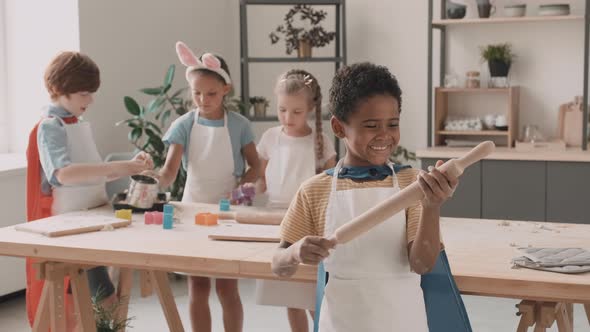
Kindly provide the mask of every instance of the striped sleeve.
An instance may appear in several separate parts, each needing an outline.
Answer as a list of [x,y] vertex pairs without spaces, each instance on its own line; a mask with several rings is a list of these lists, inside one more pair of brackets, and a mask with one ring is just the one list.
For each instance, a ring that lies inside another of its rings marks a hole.
[[281,240],[292,244],[309,235],[317,235],[315,231],[315,224],[313,216],[312,217],[310,202],[304,186],[301,186],[292,201],[281,224]]
[[[406,209],[406,226],[407,244],[415,240],[415,239],[420,222],[420,220],[422,209],[421,203],[419,201],[414,204]],[[396,176],[399,182],[400,189],[403,189],[411,184],[416,181],[419,170],[412,168],[403,169],[403,170],[396,174]]]

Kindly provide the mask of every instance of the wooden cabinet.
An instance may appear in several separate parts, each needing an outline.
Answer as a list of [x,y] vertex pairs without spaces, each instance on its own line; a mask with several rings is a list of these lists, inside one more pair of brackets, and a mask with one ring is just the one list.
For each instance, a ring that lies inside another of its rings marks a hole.
[[[444,146],[446,138],[464,139],[476,137],[480,141],[497,138],[506,146],[513,147],[518,131],[519,87],[515,87],[505,88],[441,88],[439,87],[435,89],[434,127],[434,140],[435,146]],[[453,116],[453,112],[449,108],[449,98],[457,96],[457,98],[466,94],[491,94],[498,95],[498,98],[507,98],[506,108],[502,114],[506,117],[508,127],[507,130],[491,130],[469,131],[455,131],[445,130],[445,122],[449,116]]]

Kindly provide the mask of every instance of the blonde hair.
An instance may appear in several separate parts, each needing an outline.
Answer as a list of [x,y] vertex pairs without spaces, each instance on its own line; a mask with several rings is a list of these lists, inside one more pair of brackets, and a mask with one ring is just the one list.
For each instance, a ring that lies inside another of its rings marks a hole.
[[[322,130],[322,117],[321,106],[322,98],[321,89],[316,78],[307,71],[299,69],[293,69],[282,74],[279,78],[275,88],[275,94],[283,94],[292,95],[303,91],[307,97],[309,108],[315,108],[315,136],[314,140],[315,156],[317,161],[322,160],[324,156],[323,155],[324,146]],[[316,165],[316,173],[322,172],[321,165]]]

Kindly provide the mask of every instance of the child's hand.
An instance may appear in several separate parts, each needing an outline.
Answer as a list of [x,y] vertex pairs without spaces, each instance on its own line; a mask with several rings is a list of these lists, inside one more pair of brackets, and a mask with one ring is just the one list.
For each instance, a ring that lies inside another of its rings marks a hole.
[[150,162],[145,161],[147,160],[140,160],[134,159],[130,161],[123,162],[122,166],[123,166],[125,175],[134,175],[139,174],[145,171],[150,170],[153,168],[153,164]]
[[[452,196],[458,183],[458,178],[446,174],[431,166],[429,168],[429,173],[422,171],[418,174],[418,181],[424,196],[421,203],[424,208],[439,208],[446,200]],[[436,167],[438,167],[444,163],[440,160],[436,162]]]
[[327,257],[329,256],[329,250],[335,247],[336,243],[335,241],[331,241],[325,238],[317,236],[307,236],[302,239],[293,245],[293,252],[295,260],[301,263],[313,265],[316,265]]
[[132,160],[135,161],[140,161],[145,163],[147,167],[147,169],[153,169],[154,166],[152,157],[151,156],[151,155],[143,151],[142,151],[136,155]]

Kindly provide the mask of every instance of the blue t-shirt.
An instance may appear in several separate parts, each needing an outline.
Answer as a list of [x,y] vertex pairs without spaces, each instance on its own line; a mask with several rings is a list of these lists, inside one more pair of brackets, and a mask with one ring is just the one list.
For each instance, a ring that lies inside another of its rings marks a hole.
[[37,135],[37,139],[41,168],[41,189],[44,194],[50,194],[52,186],[57,187],[61,185],[55,176],[55,172],[59,169],[68,166],[71,162],[67,149],[68,148],[66,131],[61,122],[56,118],[66,118],[74,116],[62,107],[51,104],[44,109],[43,114],[44,118],[39,125]]
[[[216,120],[209,120],[199,116],[198,123],[205,126],[216,127],[223,127],[226,118],[232,148],[234,163],[234,176],[238,177],[242,176],[245,170],[245,160],[242,154],[241,149],[246,145],[254,141],[254,136],[249,120],[238,113],[231,111],[226,111],[224,119]],[[163,141],[166,145],[175,144],[181,144],[184,148],[182,160],[182,164],[185,170],[187,169],[189,145],[190,135],[195,119],[195,111],[190,111],[174,121],[163,137]]]

